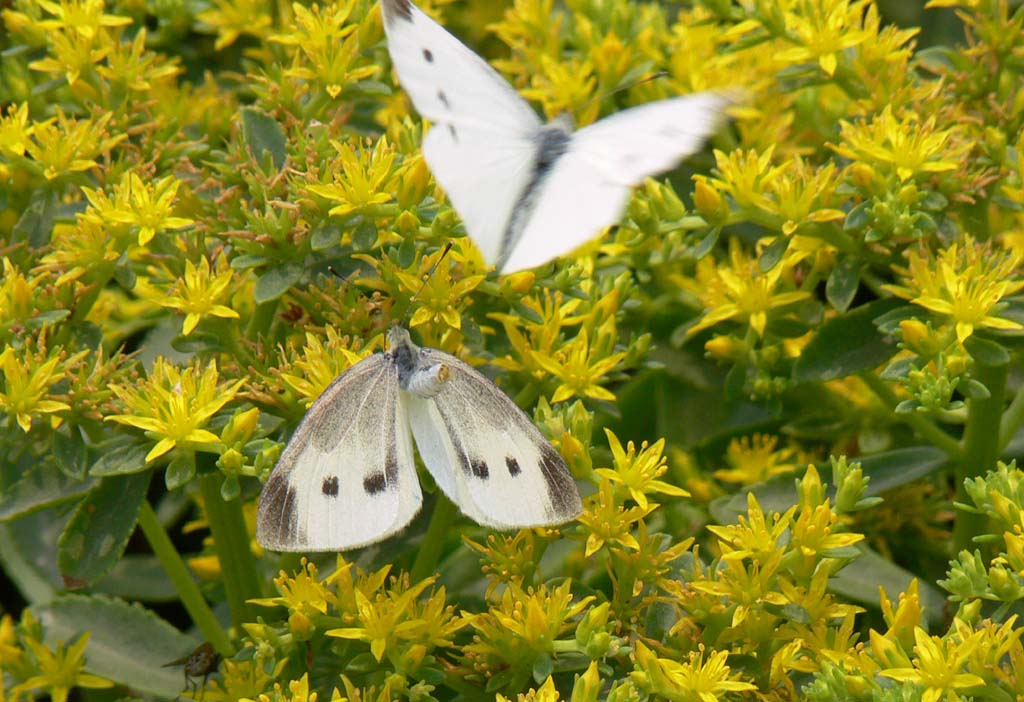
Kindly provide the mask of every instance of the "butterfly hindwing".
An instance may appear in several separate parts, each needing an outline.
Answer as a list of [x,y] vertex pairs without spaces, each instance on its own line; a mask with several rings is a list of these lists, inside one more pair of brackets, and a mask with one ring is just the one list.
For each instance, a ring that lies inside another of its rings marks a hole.
[[413,457],[410,429],[399,395],[398,370],[389,353],[377,353],[359,362],[337,378],[312,405],[292,437],[262,490],[257,517],[257,541],[266,548],[278,551],[339,551],[370,544],[402,529],[419,510],[422,498]]
[[646,178],[669,170],[682,160],[698,151],[708,136],[715,132],[725,119],[725,110],[731,102],[727,95],[713,92],[703,92],[680,97],[648,103],[615,113],[575,132],[573,136],[572,152],[589,163],[611,181],[627,187],[637,186]]
[[423,365],[445,364],[450,375],[440,391],[430,399],[405,393],[409,419],[421,458],[442,491],[472,519],[484,525],[501,529],[560,524],[577,516],[582,508],[577,488],[562,458],[519,407],[484,376],[464,362],[448,354],[432,349],[422,349],[420,358]]
[[487,261],[494,261],[514,205],[530,180],[537,151],[536,137],[541,125],[539,118],[506,80],[492,67],[408,0],[382,0],[381,5],[389,50],[399,81],[420,114],[434,123],[424,140],[423,152],[433,174],[462,218],[467,231]]
[[527,212],[517,214],[523,224],[515,230],[506,255],[499,263],[500,271],[506,273],[536,266],[554,257],[568,253],[590,239],[603,228],[617,222],[631,195],[631,189],[648,177],[666,171],[698,149],[705,139],[719,124],[728,101],[726,97],[712,93],[699,94],[651,103],[619,112],[572,134],[565,152],[555,160],[549,172],[536,184],[537,192],[521,201]]

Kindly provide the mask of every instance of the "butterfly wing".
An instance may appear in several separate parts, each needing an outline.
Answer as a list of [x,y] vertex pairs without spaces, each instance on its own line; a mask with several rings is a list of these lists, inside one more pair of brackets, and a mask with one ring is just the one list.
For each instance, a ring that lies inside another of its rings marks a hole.
[[598,234],[599,230],[618,221],[634,187],[648,177],[667,170],[700,148],[701,144],[722,123],[729,98],[715,93],[701,93],[652,103],[622,111],[575,132],[564,154],[555,161],[546,177],[536,183],[537,193],[522,200],[530,209],[518,234],[499,270],[505,273],[532,267],[571,251]]
[[389,354],[379,353],[366,358],[340,375],[310,407],[264,486],[259,503],[257,519],[257,541],[265,548],[277,551],[341,551],[371,544],[404,528],[420,508],[422,498],[414,462],[410,429],[399,394],[398,371]]
[[450,374],[439,393],[429,399],[406,393],[409,418],[421,458],[440,488],[469,517],[483,525],[502,529],[561,524],[577,516],[583,510],[578,490],[562,458],[521,409],[482,374],[455,357],[433,349],[422,349],[421,363],[427,365],[445,364]]
[[462,218],[467,231],[489,263],[497,260],[503,234],[514,206],[531,177],[537,148],[536,137],[542,123],[532,109],[497,71],[408,0],[380,0],[389,51],[400,82],[419,112],[435,124],[424,140],[423,153],[435,177]]

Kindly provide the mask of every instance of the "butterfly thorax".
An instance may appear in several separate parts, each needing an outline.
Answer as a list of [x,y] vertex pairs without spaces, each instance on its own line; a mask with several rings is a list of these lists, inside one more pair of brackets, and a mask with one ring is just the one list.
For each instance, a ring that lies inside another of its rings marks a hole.
[[553,169],[556,163],[568,150],[572,135],[572,121],[568,115],[563,113],[539,129],[533,139],[535,146],[535,156],[531,173],[513,208],[505,231],[502,238],[497,266],[500,271],[508,259],[516,243],[522,235],[533,211],[544,182]]
[[408,331],[395,324],[388,332],[389,354],[398,372],[399,387],[405,391],[423,398],[435,397],[443,388],[450,376],[450,370],[446,364],[437,362],[412,342]]

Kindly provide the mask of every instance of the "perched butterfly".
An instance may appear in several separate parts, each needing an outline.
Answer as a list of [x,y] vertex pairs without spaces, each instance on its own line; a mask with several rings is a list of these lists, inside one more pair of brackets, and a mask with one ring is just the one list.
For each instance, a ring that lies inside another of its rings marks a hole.
[[373,543],[403,529],[420,509],[422,497],[413,456],[413,435],[422,461],[442,491],[468,516],[483,525],[503,529],[560,524],[577,516],[582,508],[578,490],[562,458],[520,409],[486,377],[451,354],[414,345],[407,331],[395,324],[388,333],[389,350],[366,357],[340,375],[312,405],[283,452],[261,493],[257,519],[257,541],[265,548],[280,551],[340,551]]
[[380,0],[389,50],[398,78],[419,112],[435,124],[423,141],[424,156],[486,261],[505,273],[533,267],[572,250],[618,220],[632,189],[647,177],[667,170],[697,150],[722,120],[729,99],[725,95],[708,92],[655,102],[628,109],[573,132],[570,118],[562,116],[545,125],[528,104],[497,71],[408,0]]

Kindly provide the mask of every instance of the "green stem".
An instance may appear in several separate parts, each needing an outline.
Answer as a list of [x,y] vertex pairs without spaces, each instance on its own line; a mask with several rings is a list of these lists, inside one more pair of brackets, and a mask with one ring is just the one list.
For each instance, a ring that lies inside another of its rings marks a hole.
[[[906,423],[925,439],[944,452],[952,460],[960,460],[962,453],[961,445],[941,429],[921,414],[914,412],[895,415],[897,419]],[[889,406],[890,410],[894,409],[899,402],[898,398],[889,388],[886,383],[871,372],[862,372],[857,375],[873,392]]]
[[1017,431],[1024,422],[1024,386],[1018,390],[1018,391],[1008,407],[1003,414],[1000,425],[998,451],[1001,455]]
[[421,547],[418,552],[410,572],[411,583],[417,583],[433,574],[436,570],[444,543],[445,536],[450,529],[457,513],[457,507],[444,495],[439,493],[430,522]]
[[235,650],[233,644],[225,631],[220,625],[204,598],[191,574],[170,539],[148,501],[143,501],[139,515],[138,524],[158,559],[174,585],[181,601],[201,633],[220,655],[227,657],[233,655]]
[[[1009,365],[987,366],[978,363],[975,367],[974,378],[988,388],[989,396],[983,399],[972,399],[968,401],[968,417],[963,439],[963,454],[956,466],[956,498],[959,503],[971,504],[965,488],[965,480],[981,475],[994,468],[999,455],[999,429],[1003,408]],[[974,537],[985,532],[986,515],[961,512],[957,516],[954,531],[955,553],[972,549]]]
[[266,336],[269,331],[278,307],[276,299],[257,305],[249,321],[245,335],[249,339],[256,339],[262,336]]
[[240,499],[225,501],[220,495],[220,484],[223,477],[219,471],[202,476],[199,480],[200,490],[219,563],[233,624],[237,627],[246,622],[254,621],[255,617],[247,600],[261,597],[261,586],[250,544],[250,537],[244,521]]

